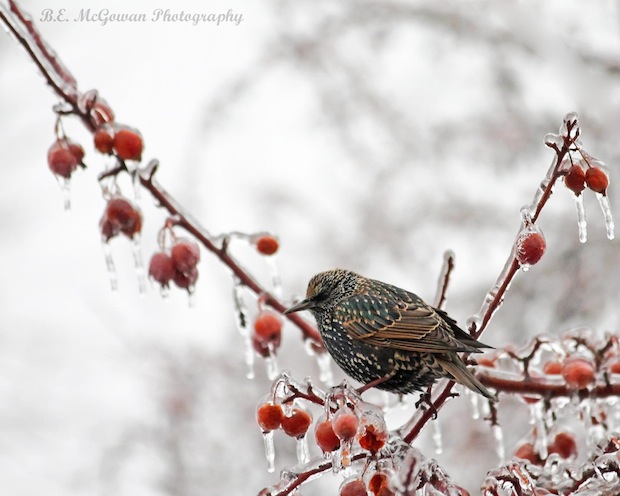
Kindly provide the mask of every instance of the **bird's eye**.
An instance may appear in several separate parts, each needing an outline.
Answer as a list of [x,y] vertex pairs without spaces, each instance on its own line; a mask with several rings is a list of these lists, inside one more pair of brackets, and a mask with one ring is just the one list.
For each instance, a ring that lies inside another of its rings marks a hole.
[[326,291],[321,291],[314,296],[313,300],[317,302],[321,302],[325,301],[328,297],[328,292]]

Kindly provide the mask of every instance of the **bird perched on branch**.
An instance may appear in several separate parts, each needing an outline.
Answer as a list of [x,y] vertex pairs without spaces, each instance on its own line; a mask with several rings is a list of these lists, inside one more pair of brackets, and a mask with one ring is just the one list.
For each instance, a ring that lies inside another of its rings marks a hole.
[[460,328],[446,313],[427,304],[415,294],[380,281],[369,279],[348,270],[336,269],[316,274],[309,282],[305,299],[285,311],[286,314],[308,309],[315,318],[326,349],[337,363],[347,374],[365,385],[396,393],[406,394],[421,390],[431,385],[439,378],[451,379],[492,400],[496,399],[480,382],[467,367],[459,356],[459,352],[475,353],[490,347],[476,340]]

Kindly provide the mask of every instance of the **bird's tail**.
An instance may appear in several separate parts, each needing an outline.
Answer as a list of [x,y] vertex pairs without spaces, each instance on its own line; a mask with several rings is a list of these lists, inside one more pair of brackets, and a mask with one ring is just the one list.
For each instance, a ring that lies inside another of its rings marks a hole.
[[453,355],[443,356],[442,357],[436,356],[436,360],[445,371],[454,378],[455,381],[467,387],[473,391],[493,401],[497,401],[496,396],[492,395],[465,365],[457,355]]

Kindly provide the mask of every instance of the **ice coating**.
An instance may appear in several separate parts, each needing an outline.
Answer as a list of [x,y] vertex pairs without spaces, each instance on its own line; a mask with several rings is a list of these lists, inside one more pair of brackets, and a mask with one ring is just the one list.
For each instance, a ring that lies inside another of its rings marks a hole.
[[586,214],[583,200],[584,196],[582,193],[578,195],[574,195],[574,199],[576,207],[577,213],[577,219],[579,239],[581,243],[587,243],[587,225]]
[[609,240],[613,240],[615,236],[614,231],[615,227],[610,204],[608,196],[604,194],[597,193],[596,196],[604,216],[604,218],[606,229],[607,237]]
[[118,282],[116,270],[109,242],[104,238],[102,240],[102,249],[103,249],[106,267],[109,280],[112,291],[116,291],[118,288]]
[[264,449],[267,462],[267,472],[273,473],[275,469],[275,449],[273,437],[273,430],[268,432],[263,432],[262,434],[264,445]]

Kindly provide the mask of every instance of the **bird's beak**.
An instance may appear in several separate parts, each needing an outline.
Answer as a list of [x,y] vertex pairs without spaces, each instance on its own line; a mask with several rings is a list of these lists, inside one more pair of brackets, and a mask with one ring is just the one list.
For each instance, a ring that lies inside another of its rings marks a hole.
[[316,304],[313,300],[305,299],[292,306],[283,312],[285,315],[288,314],[304,310],[307,310],[315,307],[317,305]]

